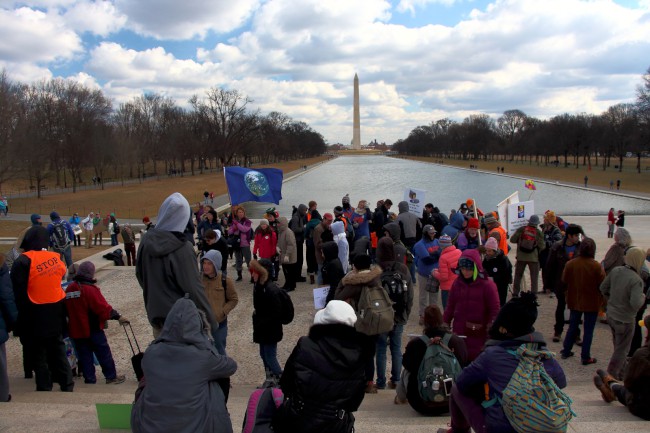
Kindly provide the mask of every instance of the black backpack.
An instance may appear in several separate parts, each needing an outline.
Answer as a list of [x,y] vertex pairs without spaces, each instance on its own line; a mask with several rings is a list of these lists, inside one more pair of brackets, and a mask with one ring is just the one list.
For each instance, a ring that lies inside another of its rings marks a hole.
[[118,223],[116,222],[114,223],[114,227],[113,229],[115,234],[119,234],[120,232],[120,227]]
[[112,252],[108,253],[103,256],[104,259],[111,260],[113,261],[115,266],[124,266],[123,254],[122,250],[118,248]]
[[54,249],[61,250],[65,249],[70,243],[68,232],[63,221],[58,221],[53,223],[52,222],[53,229],[52,233],[50,237]]
[[380,277],[381,285],[388,294],[393,303],[393,307],[396,316],[401,317],[406,310],[408,295],[408,281],[404,279],[400,273],[395,270],[396,264],[393,264],[391,267],[383,271]]
[[294,307],[291,298],[287,292],[279,288],[277,296],[280,298],[282,305],[280,315],[280,320],[283,325],[288,325],[293,321],[294,317]]

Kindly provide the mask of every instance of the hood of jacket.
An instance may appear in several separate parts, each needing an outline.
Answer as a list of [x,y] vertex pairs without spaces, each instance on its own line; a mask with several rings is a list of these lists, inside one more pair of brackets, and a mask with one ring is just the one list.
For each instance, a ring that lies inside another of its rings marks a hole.
[[450,222],[451,225],[459,230],[463,229],[463,224],[465,219],[462,213],[458,212],[457,212],[452,215]]
[[181,248],[187,240],[181,235],[177,235],[169,231],[160,230],[157,226],[148,231],[145,237],[143,237],[141,242],[142,248],[147,248],[148,253],[155,257],[160,257],[168,254]]
[[331,224],[331,229],[334,235],[338,235],[343,234],[345,230],[344,223],[341,221],[336,221]]
[[193,301],[187,298],[180,298],[175,303],[167,316],[166,320],[160,335],[155,341],[154,344],[165,342],[177,343],[187,345],[192,345],[209,349],[212,345],[208,337],[208,332],[204,332],[204,328],[207,326],[208,322],[204,314],[198,310]]
[[269,278],[269,273],[267,269],[263,266],[256,260],[251,260],[249,263],[249,267],[250,269],[255,271],[259,274],[259,278],[258,283],[263,286],[268,280]]
[[396,242],[400,240],[400,228],[397,222],[392,222],[384,225],[384,229],[389,235],[394,242]]
[[479,274],[486,278],[486,274],[483,267],[480,255],[477,249],[468,249],[463,251],[460,258],[468,258],[473,261],[476,267]]
[[379,284],[379,280],[381,276],[382,272],[382,267],[376,266],[369,270],[359,271],[353,271],[348,273],[340,282],[344,285],[374,285]]
[[158,214],[156,229],[172,232],[183,232],[187,226],[191,213],[190,205],[184,196],[179,193],[174,193],[165,199],[160,208]]
[[217,250],[208,250],[203,257],[203,260],[209,260],[214,266],[216,272],[218,273],[221,268],[223,259],[221,253]]
[[288,228],[288,221],[286,217],[281,217],[277,219],[277,227],[278,233],[281,233],[287,230]]
[[324,258],[326,262],[328,262],[336,258],[338,258],[338,254],[339,250],[337,243],[334,241],[329,241],[322,244],[322,249]]
[[407,201],[402,201],[398,203],[398,212],[399,214],[407,212],[409,212],[409,206]]

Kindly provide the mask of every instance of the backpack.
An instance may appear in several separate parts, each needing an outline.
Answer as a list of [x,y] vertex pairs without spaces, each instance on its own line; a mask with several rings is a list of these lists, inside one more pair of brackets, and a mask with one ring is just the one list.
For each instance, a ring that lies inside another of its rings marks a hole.
[[114,234],[119,234],[120,232],[120,227],[118,223],[116,222],[113,224],[113,228]]
[[53,228],[50,237],[54,249],[61,250],[65,249],[70,244],[70,240],[68,235],[68,231],[65,226],[63,221],[58,221],[53,223],[52,224]]
[[381,285],[388,294],[393,304],[393,309],[396,317],[403,317],[405,310],[406,312],[408,291],[408,282],[404,280],[401,274],[395,270],[395,264],[391,267],[383,271],[380,277]]
[[527,343],[520,346],[516,351],[512,350],[507,351],[519,359],[519,363],[513,375],[502,393],[501,402],[503,410],[512,427],[519,433],[547,432],[551,433],[560,432],[565,432],[571,419],[576,415],[571,408],[572,399],[558,388],[551,377],[547,374],[542,363],[542,359],[551,359],[555,356],[550,351],[537,349],[537,343]]
[[526,225],[520,237],[518,242],[518,246],[521,251],[525,253],[530,253],[534,251],[537,246],[537,242],[536,238],[537,234],[537,228],[533,226]]
[[275,414],[282,403],[284,398],[283,393],[280,388],[274,387],[268,387],[254,390],[249,398],[243,422],[242,433],[272,433],[271,423]]
[[124,266],[123,254],[122,250],[118,248],[112,252],[106,254],[102,256],[104,259],[111,260],[113,261],[115,266]]
[[359,332],[369,336],[377,335],[391,331],[394,326],[394,316],[393,303],[386,290],[380,286],[364,286],[361,291],[360,297],[357,306],[356,313],[358,318],[354,328]]
[[294,307],[291,298],[287,292],[279,288],[277,296],[280,298],[282,305],[280,315],[280,320],[283,325],[288,325],[293,321],[294,317]]
[[443,406],[448,404],[450,394],[452,385],[461,372],[461,366],[454,354],[448,346],[451,338],[451,333],[446,333],[439,344],[432,344],[426,335],[420,336],[421,340],[427,344],[427,348],[419,368],[417,377],[419,394],[423,401],[437,405]]

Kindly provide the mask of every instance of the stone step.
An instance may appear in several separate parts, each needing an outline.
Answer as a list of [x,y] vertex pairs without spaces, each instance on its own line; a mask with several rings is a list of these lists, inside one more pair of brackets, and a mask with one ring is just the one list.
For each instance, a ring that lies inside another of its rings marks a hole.
[[[18,378],[10,378],[10,385],[13,398],[11,402],[0,406],[0,431],[4,433],[16,433],[29,431],[50,432],[100,432],[94,403],[132,403],[137,384],[132,380],[119,385],[106,385],[101,383],[92,385],[76,382],[74,393],[52,392],[34,392],[34,381]],[[448,416],[430,418],[419,415],[407,405],[397,405],[393,404],[394,390],[381,390],[376,394],[367,394],[356,416],[356,432],[391,433],[399,432],[420,433],[429,433],[447,425],[450,420]],[[613,432],[647,433],[649,429],[647,422],[633,416],[621,404],[615,403],[607,404],[601,400],[599,394],[592,384],[584,382],[570,385],[566,391],[574,401],[574,410],[578,415],[571,424],[569,431],[586,433]],[[229,406],[234,431],[240,431],[249,395],[255,389],[255,385],[237,385],[231,390]],[[104,430],[116,432],[121,430]]]

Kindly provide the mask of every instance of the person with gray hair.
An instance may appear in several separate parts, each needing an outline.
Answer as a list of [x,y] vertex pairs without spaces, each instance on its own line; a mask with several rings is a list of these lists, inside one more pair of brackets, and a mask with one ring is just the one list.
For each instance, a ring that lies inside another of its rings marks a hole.
[[191,214],[189,203],[181,193],[174,193],[165,199],[160,208],[156,227],[149,230],[139,245],[136,262],[136,276],[143,291],[144,302],[148,318],[153,330],[154,339],[158,337],[163,328],[167,315],[177,299],[181,298],[187,293],[199,309],[206,313],[211,326],[219,327],[204,291],[193,247],[186,239],[183,233]]
[[614,244],[612,244],[601,263],[607,275],[613,269],[618,266],[621,266],[625,264],[624,258],[626,250],[632,245],[632,239],[631,235],[627,229],[621,227],[614,233]]

